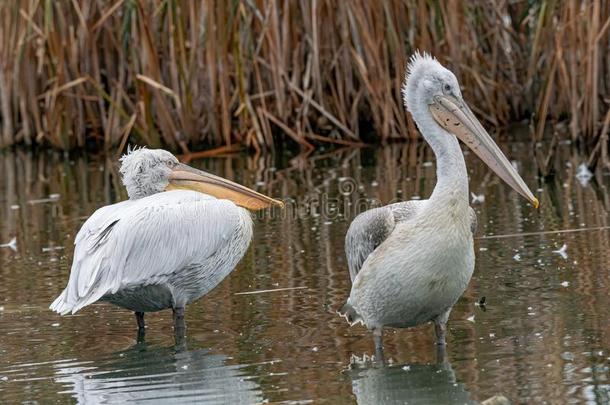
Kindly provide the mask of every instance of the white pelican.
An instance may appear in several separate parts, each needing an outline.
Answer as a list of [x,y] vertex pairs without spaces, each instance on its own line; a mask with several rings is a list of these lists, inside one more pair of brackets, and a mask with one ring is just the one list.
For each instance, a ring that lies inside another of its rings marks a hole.
[[208,293],[231,272],[247,250],[252,236],[252,221],[247,209],[256,210],[283,203],[227,180],[180,163],[172,154],[164,150],[136,149],[122,157],[120,172],[130,200],[100,208],[85,222],[76,237],[74,257],[68,284],[49,308],[63,315],[75,312],[96,301],[106,301],[135,312],[140,333],[144,332],[144,313],[172,308],[177,336],[184,332],[184,309],[186,305]]
[[345,246],[352,286],[347,303],[338,311],[352,324],[360,322],[373,332],[377,356],[383,361],[382,342],[383,327],[410,327],[430,321],[434,322],[437,345],[444,347],[446,324],[452,307],[466,289],[474,269],[473,233],[476,226],[476,217],[469,205],[468,175],[458,139],[465,143],[500,177],[536,207],[538,202],[519,175],[462,99],[458,82],[454,74],[429,55],[416,53],[411,58],[403,88],[404,102],[423,136],[433,150],[437,160],[437,184],[429,199],[403,202],[369,210],[357,216],[350,226],[346,237]]

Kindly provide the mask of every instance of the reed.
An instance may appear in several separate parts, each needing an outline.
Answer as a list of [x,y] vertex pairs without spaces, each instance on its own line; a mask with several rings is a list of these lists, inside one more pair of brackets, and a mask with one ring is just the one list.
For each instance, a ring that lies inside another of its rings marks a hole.
[[127,141],[189,153],[191,149],[217,148],[223,150],[238,148],[268,149],[281,142],[294,143],[307,151],[322,143],[345,145],[415,138],[417,134],[402,105],[400,88],[407,57],[415,48],[430,51],[456,72],[462,83],[465,95],[488,126],[501,128],[514,121],[532,118],[531,140],[541,140],[549,123],[566,121],[565,137],[592,148],[591,163],[602,157],[606,163],[610,91],[610,1],[470,1],[388,0],[383,2],[314,0],[285,1],[257,0],[208,1],[64,0],[15,0],[0,3],[0,145],[43,144],[66,150],[85,147],[110,150],[122,149]]

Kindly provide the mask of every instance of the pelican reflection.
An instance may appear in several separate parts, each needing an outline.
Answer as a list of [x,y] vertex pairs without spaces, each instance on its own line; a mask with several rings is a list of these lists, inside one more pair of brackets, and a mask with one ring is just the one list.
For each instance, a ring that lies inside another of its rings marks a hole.
[[149,346],[145,343],[139,343],[127,350],[111,354],[107,359],[94,362],[66,362],[55,365],[55,381],[65,386],[66,390],[79,404],[95,404],[135,402],[147,401],[169,403],[201,402],[212,403],[260,403],[264,400],[260,386],[244,369],[245,366],[228,364],[229,357],[223,354],[213,353],[206,349],[177,351],[172,347],[165,348]]
[[457,380],[454,370],[449,362],[444,361],[433,364],[414,364],[383,366],[379,367],[377,363],[369,363],[359,367],[355,367],[348,371],[351,378],[352,390],[358,404],[474,404],[478,403],[472,399],[465,385]]

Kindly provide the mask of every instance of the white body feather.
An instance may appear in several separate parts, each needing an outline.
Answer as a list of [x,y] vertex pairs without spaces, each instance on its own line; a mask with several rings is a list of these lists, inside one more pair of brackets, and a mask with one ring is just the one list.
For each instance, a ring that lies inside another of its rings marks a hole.
[[182,307],[206,294],[223,280],[233,269],[245,253],[252,237],[252,223],[249,212],[227,200],[219,200],[213,197],[193,191],[168,191],[99,208],[84,224],[76,237],[74,259],[67,287],[49,308],[61,314],[74,313],[83,307],[99,300],[104,300],[134,311],[143,312],[156,311],[174,307]]

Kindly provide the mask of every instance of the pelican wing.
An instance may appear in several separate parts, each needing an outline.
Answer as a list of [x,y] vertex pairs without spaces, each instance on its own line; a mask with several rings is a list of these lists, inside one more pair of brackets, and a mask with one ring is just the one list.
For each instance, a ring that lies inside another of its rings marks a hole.
[[239,224],[240,219],[238,209],[232,202],[189,191],[170,191],[135,200],[131,200],[104,207],[95,212],[84,224],[76,237],[74,259],[67,287],[51,306],[51,309],[63,314],[77,311],[81,308],[100,299],[103,295],[116,293],[120,288],[130,285],[149,285],[161,282],[171,273],[180,271],[190,264],[202,262],[228,243]]
[[393,231],[397,223],[405,221],[414,216],[418,208],[426,201],[416,200],[398,203],[368,210],[358,215],[351,223],[346,236],[345,248],[351,280],[353,281],[367,258]]
[[[398,223],[406,221],[414,217],[428,200],[412,200],[388,205],[383,207],[371,209],[364,212],[357,216],[351,223],[346,236],[345,247],[351,281],[353,282],[365,261],[372,252],[387,239]],[[476,214],[472,208],[470,208],[471,228],[473,235],[476,230],[477,224]]]

